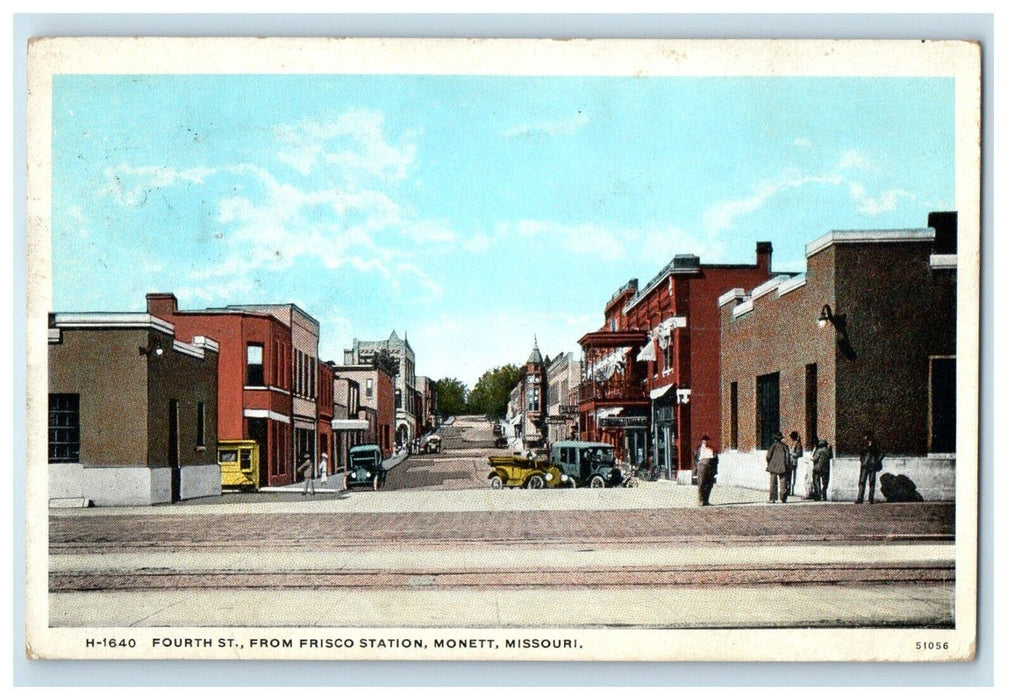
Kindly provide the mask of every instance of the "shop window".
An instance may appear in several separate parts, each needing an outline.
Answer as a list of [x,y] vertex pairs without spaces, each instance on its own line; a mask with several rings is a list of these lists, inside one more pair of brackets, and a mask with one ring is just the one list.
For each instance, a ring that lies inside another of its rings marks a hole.
[[79,394],[49,394],[49,463],[76,463],[80,461],[80,401]]

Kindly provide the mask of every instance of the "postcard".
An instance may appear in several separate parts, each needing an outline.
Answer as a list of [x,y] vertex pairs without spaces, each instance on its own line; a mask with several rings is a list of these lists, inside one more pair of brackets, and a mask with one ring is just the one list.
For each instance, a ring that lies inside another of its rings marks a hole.
[[981,55],[973,41],[926,41],[105,38],[34,39],[29,48],[27,524],[27,655],[47,659],[253,659],[727,661],[968,661],[976,654],[977,594]]

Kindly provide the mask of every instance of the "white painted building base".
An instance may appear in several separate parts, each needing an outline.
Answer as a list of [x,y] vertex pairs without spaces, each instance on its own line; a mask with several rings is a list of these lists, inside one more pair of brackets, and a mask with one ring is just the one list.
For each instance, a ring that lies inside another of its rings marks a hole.
[[[918,492],[926,501],[953,501],[955,497],[955,461],[953,455],[941,456],[905,457],[884,457],[883,469],[878,475],[876,500],[885,500],[880,489],[880,476],[886,473],[906,476],[913,481]],[[730,451],[719,454],[718,484],[736,486],[767,491],[769,487],[769,475],[766,471],[766,452],[757,451],[749,452]],[[858,457],[839,457],[832,461],[828,497],[832,501],[853,501],[857,498],[860,466]],[[793,496],[805,497],[807,480],[803,476],[812,472],[812,461],[808,455],[804,455],[799,464]]]
[[[81,464],[49,464],[49,491],[50,503],[55,507],[77,500],[93,506],[122,506],[145,505],[171,502],[170,470],[166,468],[152,468],[129,465],[120,466],[86,467]],[[220,467],[216,464],[182,467],[181,472],[181,499],[187,499],[221,494]]]

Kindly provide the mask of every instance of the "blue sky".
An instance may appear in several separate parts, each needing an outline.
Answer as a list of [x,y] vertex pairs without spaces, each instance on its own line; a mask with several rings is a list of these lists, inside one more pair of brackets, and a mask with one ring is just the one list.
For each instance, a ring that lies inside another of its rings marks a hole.
[[535,333],[544,352],[577,351],[576,339],[601,325],[604,302],[630,277],[648,281],[675,253],[697,253],[705,263],[752,262],[756,240],[772,240],[777,270],[804,270],[804,244],[831,229],[922,227],[929,211],[954,208],[954,93],[951,79],[863,78],[663,78],[310,75],[64,76],[55,77],[53,93],[53,297],[55,311],[143,310],[145,292],[173,291],[184,308],[263,302],[296,302],[321,322],[321,357],[338,360],[353,338],[374,339],[406,331],[417,355],[418,374],[458,377],[470,385],[486,368],[526,359]]

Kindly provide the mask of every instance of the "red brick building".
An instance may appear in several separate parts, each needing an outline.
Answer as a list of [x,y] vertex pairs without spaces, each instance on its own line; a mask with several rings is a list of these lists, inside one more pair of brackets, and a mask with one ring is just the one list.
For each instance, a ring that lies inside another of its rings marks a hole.
[[738,265],[702,264],[696,255],[677,255],[642,289],[634,279],[619,289],[606,304],[604,326],[579,340],[584,352],[582,383],[579,392],[580,432],[583,439],[600,440],[614,444],[620,457],[641,466],[650,460],[663,476],[674,478],[680,470],[690,470],[694,443],[705,433],[716,442],[720,433],[720,386],[719,375],[720,321],[716,299],[731,286],[755,286],[770,278],[771,243],[758,242],[755,263]]
[[170,293],[147,294],[147,309],[149,314],[173,324],[180,339],[190,342],[197,336],[212,337],[219,343],[217,431],[219,440],[256,439],[260,448],[260,483],[273,486],[293,483],[295,463],[293,455],[291,426],[293,369],[291,333],[286,325],[268,313],[237,309],[179,310],[176,297]]

